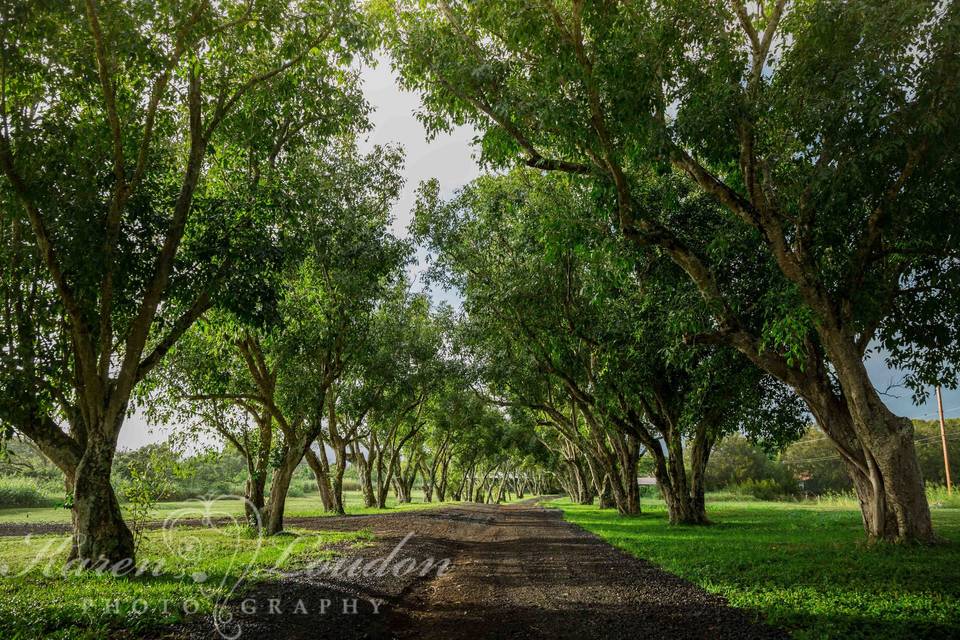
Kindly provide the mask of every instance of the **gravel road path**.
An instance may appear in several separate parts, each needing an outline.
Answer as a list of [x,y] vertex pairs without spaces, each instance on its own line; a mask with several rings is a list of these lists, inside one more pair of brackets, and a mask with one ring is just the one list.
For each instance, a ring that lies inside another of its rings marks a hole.
[[[451,560],[448,571],[419,572],[387,571],[385,575],[333,577],[306,571],[290,574],[275,582],[261,584],[245,595],[246,612],[241,601],[231,607],[244,638],[397,638],[456,639],[511,638],[705,638],[786,638],[785,633],[754,622],[745,612],[727,606],[724,600],[647,562],[622,553],[591,534],[564,521],[560,511],[526,504],[509,506],[471,505],[360,518],[297,519],[296,526],[328,530],[372,529],[378,544],[352,553],[347,562],[382,559],[403,540],[404,544],[388,566],[398,568],[402,559],[414,559],[419,569],[428,558]],[[161,638],[218,638],[209,619],[199,619],[188,625],[168,630]]]

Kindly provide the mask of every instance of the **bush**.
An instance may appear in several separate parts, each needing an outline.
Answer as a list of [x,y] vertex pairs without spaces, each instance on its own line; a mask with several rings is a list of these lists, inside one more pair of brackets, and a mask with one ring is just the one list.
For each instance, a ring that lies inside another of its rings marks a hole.
[[0,476],[0,508],[19,507],[53,507],[63,504],[65,495],[62,487],[52,482],[42,482],[33,478]]
[[[731,490],[742,495],[752,495],[753,490],[766,494],[771,492],[766,488],[772,484],[775,488],[776,495],[794,494],[797,490],[796,482],[791,471],[778,460],[773,459],[767,453],[740,434],[735,433],[720,441],[715,447],[706,470],[706,487],[708,491],[717,491],[740,486],[745,487],[744,491]],[[765,483],[762,488],[755,488],[752,483]]]
[[303,483],[299,484],[291,484],[288,489],[287,493],[287,497],[296,498],[303,497],[307,491],[306,488],[307,483]]
[[776,500],[785,497],[782,487],[776,482],[770,479],[764,479],[758,480],[748,479],[740,483],[729,488],[731,492],[754,497],[759,500]]
[[960,508],[960,488],[954,486],[952,493],[948,494],[945,485],[940,485],[929,483],[926,486],[926,495],[931,508]]
[[[944,508],[953,509],[960,509],[960,491],[955,487],[952,494],[948,494],[945,486],[927,482],[925,493],[929,504],[932,509]],[[858,498],[852,490],[840,492],[827,492],[813,498],[818,504],[835,507],[858,508],[859,504]]]
[[173,484],[171,478],[176,461],[175,457],[169,450],[158,448],[151,450],[146,458],[135,459],[128,467],[129,476],[122,486],[120,494],[124,499],[127,520],[134,538],[134,549],[139,551],[146,524],[159,501],[167,499]]
[[662,497],[660,493],[658,485],[641,485],[639,488],[639,495],[641,498],[658,499]]

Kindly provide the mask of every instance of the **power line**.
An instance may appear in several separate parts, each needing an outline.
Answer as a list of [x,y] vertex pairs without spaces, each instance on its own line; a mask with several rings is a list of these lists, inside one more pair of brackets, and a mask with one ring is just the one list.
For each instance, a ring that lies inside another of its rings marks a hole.
[[[811,442],[816,442],[830,439],[830,436],[820,436],[820,437],[805,439],[797,441],[798,444],[810,443]],[[949,408],[944,411],[945,414],[955,410],[960,409],[960,405]],[[918,418],[911,418],[919,420],[922,419],[926,416],[934,415],[930,413],[920,415]],[[960,418],[960,415],[956,416],[945,416],[946,419],[953,419]]]
[[[794,460],[785,460],[784,462],[788,464],[795,464],[807,462],[815,462],[841,458],[840,454],[830,454],[824,456]],[[915,443],[922,442],[927,442],[931,440],[939,440],[941,435],[936,435],[934,436],[926,436],[922,438],[918,438],[914,440]],[[955,433],[946,436],[946,440],[952,440],[960,437],[960,433]]]

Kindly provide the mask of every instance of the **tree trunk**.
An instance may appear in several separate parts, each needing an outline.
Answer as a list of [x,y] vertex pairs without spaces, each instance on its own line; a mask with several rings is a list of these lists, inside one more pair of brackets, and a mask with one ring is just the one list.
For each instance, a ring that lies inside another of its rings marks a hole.
[[608,438],[614,450],[607,466],[607,483],[612,488],[617,510],[622,515],[636,515],[640,513],[639,488],[637,482],[637,467],[639,456],[639,445],[636,438],[631,435],[615,431],[609,434]]
[[246,483],[245,508],[245,514],[247,522],[252,526],[262,527],[263,510],[265,503],[265,485],[266,479],[265,474],[259,473],[255,470],[251,470]]
[[90,434],[86,449],[77,467],[74,482],[73,517],[75,528],[70,559],[85,564],[107,562],[110,566],[127,559],[132,564],[135,560],[135,546],[133,534],[124,522],[117,498],[110,481],[112,464],[115,450],[113,443],[100,441],[98,435]]
[[439,460],[435,459],[433,463],[428,464],[425,458],[421,458],[420,472],[422,480],[422,488],[424,495],[424,503],[431,503],[435,486],[437,469]]
[[[859,386],[859,393],[847,395],[852,409],[854,427],[864,453],[870,483],[854,482],[860,493],[861,503],[870,505],[865,525],[869,537],[874,540],[931,542],[935,539],[922,476],[915,451],[913,423],[907,418],[896,416],[884,404],[868,379],[865,384],[844,384],[841,378],[841,385],[847,388]],[[861,377],[867,378],[864,368]]]
[[345,514],[343,494],[343,481],[346,465],[346,445],[341,443],[335,447],[336,462],[335,460],[335,471],[332,484],[333,511],[338,514]]
[[475,501],[475,489],[474,491],[476,477],[475,472],[471,470],[468,483],[466,489],[466,493],[468,501]]
[[333,488],[331,484],[329,470],[329,463],[327,460],[325,450],[321,450],[321,455],[319,456],[315,453],[311,447],[305,452],[305,457],[314,474],[318,486],[318,490],[324,511],[329,513],[334,512],[335,508],[333,493]]
[[359,445],[355,442],[351,445],[354,462],[357,468],[363,496],[364,504],[365,508],[371,508],[375,506],[376,502],[374,495],[372,479],[372,467],[370,463],[364,455]]
[[692,496],[684,466],[682,446],[679,436],[672,436],[667,442],[669,457],[663,453],[659,446],[652,451],[655,459],[654,473],[657,480],[657,484],[668,510],[668,516],[670,524],[707,524],[705,509],[699,508]]
[[706,424],[700,423],[697,428],[691,447],[691,480],[690,484],[691,508],[701,523],[709,522],[705,510],[705,470],[716,439],[712,435],[711,430]]
[[[818,423],[839,451],[858,497],[864,529],[870,541],[908,542],[928,543],[935,540],[928,506],[914,446],[913,424],[909,419],[896,416],[885,407],[879,397],[862,399],[866,395],[876,393],[872,386],[869,390],[861,389],[858,403],[848,399],[845,403],[821,396],[817,398],[805,397]],[[850,407],[857,407],[857,415],[853,415]]]
[[[770,365],[751,341],[734,342],[734,346],[759,366],[791,386],[805,401],[822,429],[830,438],[845,464],[859,499],[865,532],[872,541],[910,542],[931,543],[935,540],[929,508],[913,441],[913,426],[909,419],[897,416],[888,409],[867,375],[862,353],[850,331],[839,324],[831,307],[820,300],[817,290],[800,288],[810,305],[822,315],[815,328],[825,353],[811,355],[804,371]],[[832,378],[839,382],[840,394],[835,389]]]
[[274,535],[283,531],[283,522],[285,502],[293,474],[304,454],[304,448],[287,446],[279,467],[275,470],[271,484],[269,500],[267,507],[268,514],[267,535]]
[[608,509],[615,506],[612,491],[610,479],[608,475],[604,475],[597,490],[599,498],[598,503],[598,507],[601,509]]
[[377,503],[376,505],[378,509],[386,509],[386,504],[388,495],[389,487],[385,485],[377,490]]
[[469,475],[467,472],[464,472],[460,479],[456,489],[454,491],[452,496],[454,501],[458,502],[462,501],[463,496],[466,486]]

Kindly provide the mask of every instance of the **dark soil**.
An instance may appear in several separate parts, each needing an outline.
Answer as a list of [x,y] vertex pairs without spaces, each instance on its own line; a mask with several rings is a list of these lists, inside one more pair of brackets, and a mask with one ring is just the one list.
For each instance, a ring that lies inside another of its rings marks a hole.
[[[474,505],[364,517],[290,519],[298,527],[331,530],[370,529],[376,536],[376,545],[347,552],[350,560],[383,558],[408,534],[412,532],[390,566],[397,569],[399,559],[412,558],[419,564],[428,559],[450,558],[450,568],[438,578],[436,570],[422,576],[416,571],[403,575],[336,577],[301,571],[253,587],[230,607],[243,638],[259,639],[378,638],[476,639],[485,638],[706,638],[787,638],[783,632],[753,621],[748,613],[729,607],[724,600],[647,562],[625,554],[583,530],[563,521],[561,512],[528,504],[506,506]],[[220,638],[210,618],[198,618],[190,623],[165,630],[157,638]],[[357,614],[352,614],[352,599],[357,598]],[[243,612],[240,601],[245,599],[249,613]],[[372,602],[382,601],[376,614]]]

